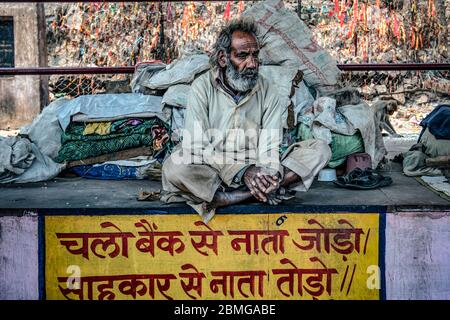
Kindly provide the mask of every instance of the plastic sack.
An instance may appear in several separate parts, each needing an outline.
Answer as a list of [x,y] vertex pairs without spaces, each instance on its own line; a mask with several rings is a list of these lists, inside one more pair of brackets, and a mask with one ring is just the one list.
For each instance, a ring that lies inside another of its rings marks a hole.
[[168,89],[165,93],[162,99],[162,104],[181,108],[185,108],[187,105],[187,98],[189,94],[190,90],[190,85],[183,84],[179,84],[169,87]]
[[245,11],[242,15],[253,17],[257,23],[259,28],[258,35],[261,45],[260,58],[263,64],[271,64],[287,66],[291,66],[302,71],[306,82],[323,94],[335,89],[341,73],[337,66],[336,61],[322,48],[314,41],[312,33],[296,14],[285,8],[282,0],[268,0],[263,2],[257,3]]
[[77,166],[70,169],[70,170],[81,177],[89,179],[108,180],[141,180],[149,177],[149,169],[153,168],[158,163],[156,159],[149,161],[126,161],[106,162],[101,164]]
[[42,113],[37,116],[30,125],[22,127],[19,134],[27,136],[31,142],[35,143],[42,153],[44,155],[53,159],[57,157],[59,149],[61,148],[61,138],[62,130],[58,120],[57,116],[61,109],[65,107],[64,104],[68,102],[68,100],[64,98],[60,98],[47,106],[43,109]]
[[155,74],[150,78],[142,82],[142,86],[152,89],[159,89],[157,90],[166,89],[177,84],[189,84],[195,79],[196,75],[210,68],[209,63],[209,57],[205,54],[184,55],[182,58],[176,60],[169,65],[167,65],[165,70],[162,70]]
[[136,93],[140,93],[147,94],[149,93],[147,88],[143,84],[149,80],[153,75],[165,69],[166,65],[162,63],[142,63],[137,65],[132,79],[130,83],[131,89],[132,87],[132,92]]
[[[355,134],[351,135],[345,135],[332,132],[331,135],[331,144],[330,144],[332,155],[327,167],[334,168],[346,162],[347,156],[355,153],[364,152],[364,142],[359,131],[358,130]],[[298,135],[301,141],[310,139],[314,138],[312,134],[311,130],[306,124],[300,123]]]
[[129,93],[125,94],[109,94],[87,95],[81,96],[65,103],[63,108],[58,111],[58,119],[64,132],[75,114],[74,121],[80,121],[84,122],[89,121],[95,122],[100,121],[111,121],[131,117],[157,117],[165,122],[170,121],[170,110],[164,110],[161,104],[162,96],[145,95],[136,93]]
[[44,181],[54,178],[65,168],[65,165],[61,165],[56,163],[46,155],[42,154],[37,146],[26,138],[23,138],[15,136],[17,137],[0,138],[0,183],[24,183]]

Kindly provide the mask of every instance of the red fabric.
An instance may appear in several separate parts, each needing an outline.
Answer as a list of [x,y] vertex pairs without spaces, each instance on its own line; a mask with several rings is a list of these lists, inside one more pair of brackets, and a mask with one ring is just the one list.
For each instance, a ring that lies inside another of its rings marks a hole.
[[335,14],[339,14],[339,0],[334,0],[334,10],[331,12],[329,14],[330,17],[334,15]]
[[223,16],[225,20],[229,20],[230,18],[231,5],[230,1],[227,1],[226,7],[225,9],[224,16]]

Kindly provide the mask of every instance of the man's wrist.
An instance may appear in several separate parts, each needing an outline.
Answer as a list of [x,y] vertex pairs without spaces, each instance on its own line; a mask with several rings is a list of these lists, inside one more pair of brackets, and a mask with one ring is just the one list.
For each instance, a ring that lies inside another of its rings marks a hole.
[[244,176],[247,171],[251,166],[252,165],[248,165],[244,167],[235,175],[234,179],[233,177],[233,182],[237,184],[243,184]]

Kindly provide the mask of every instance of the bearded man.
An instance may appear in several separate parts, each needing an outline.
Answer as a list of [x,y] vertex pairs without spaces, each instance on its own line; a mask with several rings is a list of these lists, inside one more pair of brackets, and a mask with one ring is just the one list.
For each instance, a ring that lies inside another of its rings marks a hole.
[[183,140],[164,163],[162,171],[162,181],[165,194],[161,199],[167,202],[187,201],[201,216],[212,216],[216,208],[238,203],[251,198],[270,204],[278,204],[282,200],[281,196],[285,190],[300,191],[307,191],[318,172],[327,164],[332,154],[326,142],[319,140],[308,140],[293,144],[283,154],[279,153],[283,130],[282,115],[286,107],[281,104],[276,85],[259,74],[259,60],[258,56],[260,48],[257,37],[257,27],[253,20],[239,19],[232,21],[222,29],[214,46],[210,61],[212,69],[196,79],[192,84],[186,110]]

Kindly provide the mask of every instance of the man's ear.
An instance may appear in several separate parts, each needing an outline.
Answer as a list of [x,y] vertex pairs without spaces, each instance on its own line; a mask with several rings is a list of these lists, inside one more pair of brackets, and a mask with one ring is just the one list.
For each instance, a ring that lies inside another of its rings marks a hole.
[[224,51],[220,51],[218,54],[218,62],[220,66],[220,67],[224,68],[226,65],[226,57]]

